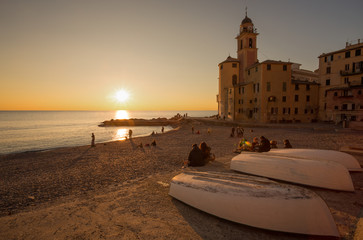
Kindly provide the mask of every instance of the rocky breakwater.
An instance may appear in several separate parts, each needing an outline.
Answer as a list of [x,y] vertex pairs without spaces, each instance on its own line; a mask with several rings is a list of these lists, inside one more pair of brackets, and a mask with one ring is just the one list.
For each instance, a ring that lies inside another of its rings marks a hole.
[[115,119],[107,120],[98,125],[101,127],[105,127],[126,126],[161,126],[174,125],[178,125],[180,122],[181,118],[174,118],[174,117],[170,119],[164,118],[143,119],[135,119],[137,118],[131,119]]

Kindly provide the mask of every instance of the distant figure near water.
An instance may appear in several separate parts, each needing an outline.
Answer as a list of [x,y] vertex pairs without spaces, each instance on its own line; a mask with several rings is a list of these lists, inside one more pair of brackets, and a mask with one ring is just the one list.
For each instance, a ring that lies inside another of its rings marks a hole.
[[133,132],[130,128],[129,133],[129,137],[131,140]]
[[91,138],[92,136],[91,147],[95,147],[95,137],[94,133],[92,133]]

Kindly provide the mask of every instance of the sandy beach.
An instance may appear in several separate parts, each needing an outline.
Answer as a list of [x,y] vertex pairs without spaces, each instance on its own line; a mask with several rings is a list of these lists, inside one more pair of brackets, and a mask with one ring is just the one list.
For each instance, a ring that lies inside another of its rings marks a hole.
[[[123,141],[96,144],[96,147],[87,146],[58,149],[47,151],[0,155],[0,239],[331,239],[326,237],[309,236],[269,231],[227,221],[200,211],[168,196],[170,179],[183,171],[183,163],[187,158],[192,145],[204,141],[210,146],[217,160],[198,170],[228,171],[231,158],[235,156],[234,150],[240,139],[236,137],[230,137],[232,123],[209,119],[189,119],[183,121],[177,129],[162,134]],[[314,124],[276,125],[244,125],[245,137],[251,141],[253,137],[263,135],[269,139],[278,141],[278,147],[283,148],[283,139],[289,139],[294,148],[313,148],[337,150],[344,146],[363,146],[363,132],[350,130],[328,124]],[[362,223],[363,203],[363,173],[352,172],[351,175],[356,192],[343,192],[307,187],[322,197],[328,205],[343,239],[359,239],[363,234],[359,227]],[[354,154],[362,166],[363,154]],[[202,134],[192,134],[192,125],[198,131]],[[155,139],[156,147],[144,145],[149,144]],[[143,142],[144,148],[136,147]]]

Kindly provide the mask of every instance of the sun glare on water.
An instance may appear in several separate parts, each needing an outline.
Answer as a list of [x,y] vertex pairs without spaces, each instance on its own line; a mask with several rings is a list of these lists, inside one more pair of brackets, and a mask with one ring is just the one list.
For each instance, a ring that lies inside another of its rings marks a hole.
[[128,111],[124,110],[120,110],[116,111],[115,115],[115,119],[129,119],[129,115]]

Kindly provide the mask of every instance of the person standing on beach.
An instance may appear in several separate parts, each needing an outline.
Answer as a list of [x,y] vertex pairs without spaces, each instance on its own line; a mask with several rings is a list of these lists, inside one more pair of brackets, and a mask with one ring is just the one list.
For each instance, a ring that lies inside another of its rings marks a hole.
[[130,128],[129,133],[129,137],[131,140],[133,132]]
[[161,132],[164,133],[164,126],[162,126]]
[[95,147],[95,137],[94,133],[92,133],[91,138],[92,136],[91,147]]

